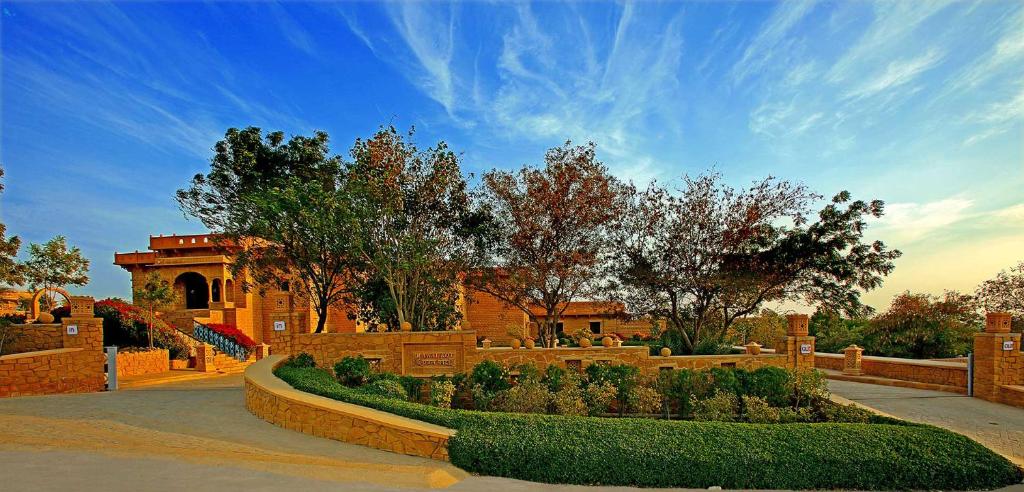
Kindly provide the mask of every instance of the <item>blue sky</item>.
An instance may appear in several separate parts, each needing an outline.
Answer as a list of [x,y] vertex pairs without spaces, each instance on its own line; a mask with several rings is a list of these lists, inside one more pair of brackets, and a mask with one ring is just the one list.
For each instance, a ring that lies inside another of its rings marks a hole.
[[568,139],[597,142],[600,157],[621,178],[677,182],[681,175],[713,168],[738,187],[767,174],[803,182],[826,196],[847,188],[857,197],[885,199],[890,213],[867,232],[906,252],[883,289],[867,295],[868,302],[883,308],[893,294],[907,289],[939,293],[946,287],[965,290],[1024,258],[1024,6],[1019,2],[793,2],[605,3],[191,3],[73,3],[1,2],[2,89],[0,160],[7,172],[0,213],[10,232],[35,243],[63,233],[92,259],[93,283],[81,290],[99,296],[130,294],[127,273],[112,265],[112,252],[146,248],[148,234],[201,232],[202,226],[181,216],[172,193],[208,165],[212,146],[228,127],[254,125],[292,134],[328,130],[336,152],[345,154],[355,137],[370,135],[379,124],[415,125],[421,145],[443,139],[463,154],[466,172],[540,162],[544,150]]

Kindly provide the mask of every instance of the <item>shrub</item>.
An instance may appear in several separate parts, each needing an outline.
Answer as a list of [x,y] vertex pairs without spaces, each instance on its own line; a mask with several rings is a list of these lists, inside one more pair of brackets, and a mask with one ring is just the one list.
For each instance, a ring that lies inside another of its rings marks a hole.
[[299,390],[455,429],[458,433],[448,441],[448,451],[452,464],[473,473],[551,483],[622,485],[649,487],[706,487],[778,489],[860,489],[864,490],[923,489],[990,489],[1021,482],[1020,469],[967,437],[931,426],[880,419],[885,424],[795,424],[787,425],[623,419],[505,414],[439,408],[366,394],[339,384],[323,369],[282,366],[274,373]]
[[546,413],[551,399],[551,395],[546,386],[535,379],[527,379],[519,384],[500,393],[494,406],[496,410],[512,413]]
[[372,373],[369,362],[361,355],[354,357],[345,357],[335,364],[334,369],[335,375],[339,382],[347,386],[352,387],[362,386],[370,380]]
[[854,405],[829,404],[821,407],[822,415],[821,420],[828,422],[843,423],[869,423],[874,415],[869,411]]
[[808,370],[796,370],[790,371],[789,378],[788,391],[791,395],[793,407],[798,408],[807,405],[811,405],[818,401],[828,399],[830,394],[828,390],[827,383],[823,373],[816,370],[810,369]]
[[689,416],[692,412],[692,401],[706,398],[712,390],[713,384],[709,372],[684,369],[659,375],[663,380],[662,384],[666,386],[666,396],[677,402],[681,414]]
[[584,392],[583,397],[587,410],[590,415],[596,415],[608,412],[611,403],[615,400],[618,391],[615,386],[606,381],[602,383],[590,383]]
[[772,406],[763,398],[756,396],[741,396],[742,407],[743,405],[744,420],[753,423],[778,423],[780,420],[780,409]]
[[709,398],[695,401],[692,405],[693,409],[693,419],[699,421],[710,421],[731,422],[735,420],[738,412],[737,403],[737,397],[734,393],[724,392],[717,392],[714,396]]
[[743,369],[733,369],[717,367],[710,369],[712,383],[712,391],[716,393],[721,392],[729,393],[735,395],[739,395],[743,393],[738,374]]
[[413,376],[406,375],[399,378],[399,382],[405,390],[411,402],[412,401],[419,401],[422,387],[424,383],[423,380]]
[[[548,388],[552,392],[557,392],[562,389],[563,382],[567,377],[567,370],[553,364],[551,364],[546,367],[542,381]],[[575,382],[578,386],[578,381]]]
[[452,381],[444,378],[438,378],[431,381],[430,390],[430,405],[437,407],[446,409],[451,408],[452,400],[455,394],[456,388]]
[[636,385],[639,372],[638,367],[622,364],[618,365],[598,364],[592,364],[585,369],[589,379],[592,384],[611,384],[616,390],[615,398],[621,415],[624,412],[628,398],[633,389]]
[[584,397],[584,389],[578,384],[564,384],[560,389],[552,394],[551,398],[552,406],[554,413],[561,415],[570,415],[583,416],[588,414],[588,407]]
[[488,409],[493,399],[502,391],[509,389],[511,386],[509,382],[510,375],[506,368],[496,362],[485,360],[474,367],[468,379],[475,407],[482,410]]
[[284,363],[287,367],[302,368],[311,368],[316,367],[315,360],[311,355],[305,352],[289,356]]
[[370,395],[375,395],[391,399],[408,400],[409,396],[405,389],[398,380],[390,378],[382,378],[373,381],[359,388],[360,391]]
[[638,386],[629,394],[628,401],[628,407],[632,413],[645,414],[655,414],[662,410],[662,395],[654,388],[647,386]]
[[745,373],[743,384],[745,394],[763,398],[770,406],[782,407],[790,404],[790,388],[789,383],[790,373],[783,368],[767,366]]

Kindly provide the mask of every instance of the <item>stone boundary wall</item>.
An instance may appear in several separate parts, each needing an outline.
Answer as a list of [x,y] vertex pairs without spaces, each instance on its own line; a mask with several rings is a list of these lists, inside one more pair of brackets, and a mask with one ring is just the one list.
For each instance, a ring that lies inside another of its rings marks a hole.
[[[967,369],[966,364],[955,362],[910,359],[870,356],[864,355],[862,359],[861,371],[863,375],[879,377],[962,388],[967,388]],[[819,368],[840,371],[844,369],[844,354],[820,353],[815,354],[815,366]]]
[[57,349],[0,356],[0,397],[39,395],[57,393],[75,393],[101,391],[105,385],[105,376],[103,372],[103,355],[101,351],[81,348],[61,348]]
[[167,372],[170,368],[169,353],[165,348],[146,351],[118,352],[116,365],[118,378],[124,377]]
[[3,354],[14,354],[37,351],[50,350],[63,348],[62,324],[16,324],[9,327],[14,338],[3,345]]
[[655,375],[662,369],[702,369],[725,366],[752,369],[764,366],[788,367],[789,360],[786,355],[776,354],[749,355],[745,354],[698,356],[651,356],[647,346],[604,347],[599,345],[592,347],[514,349],[507,347],[478,348],[476,344],[476,332],[465,330],[436,332],[338,333],[303,333],[292,336],[289,345],[291,349],[290,354],[308,353],[315,359],[317,366],[331,369],[342,357],[362,355],[375,361],[375,370],[428,377],[415,367],[413,351],[435,352],[439,350],[451,355],[450,365],[436,372],[449,374],[469,371],[475,365],[485,360],[492,360],[509,366],[531,362],[543,370],[547,365],[554,364],[564,367],[577,364],[580,370],[593,363],[627,364],[639,367],[644,374]]
[[356,405],[325,398],[296,390],[273,374],[273,369],[284,361],[284,356],[277,355],[265,358],[249,366],[244,374],[246,408],[257,417],[284,428],[311,435],[403,454],[448,461],[447,442],[456,432],[447,428]]

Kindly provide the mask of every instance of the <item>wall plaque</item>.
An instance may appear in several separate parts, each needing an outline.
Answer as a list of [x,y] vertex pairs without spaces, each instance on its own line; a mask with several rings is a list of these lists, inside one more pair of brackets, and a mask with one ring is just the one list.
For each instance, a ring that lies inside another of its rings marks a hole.
[[403,373],[407,375],[420,376],[449,375],[464,371],[464,346],[460,344],[406,343],[402,346],[403,356]]
[[66,330],[68,335],[77,335],[78,333],[78,326],[69,324],[68,326],[67,324],[67,330]]
[[801,354],[806,355],[811,353],[811,345],[809,344],[801,344],[799,349]]
[[285,321],[274,321],[274,331],[285,331],[286,325],[285,326]]
[[1005,351],[1010,351],[1014,350],[1014,340],[1007,340],[1009,341],[1004,341],[1002,345],[1002,350]]

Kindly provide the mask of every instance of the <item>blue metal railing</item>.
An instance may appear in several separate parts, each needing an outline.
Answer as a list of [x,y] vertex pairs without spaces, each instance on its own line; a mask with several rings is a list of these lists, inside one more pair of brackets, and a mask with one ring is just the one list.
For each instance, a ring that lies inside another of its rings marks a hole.
[[243,362],[247,360],[250,354],[250,350],[239,344],[234,340],[219,333],[207,326],[193,319],[194,327],[193,337],[201,341],[210,344],[222,352],[238,360]]

